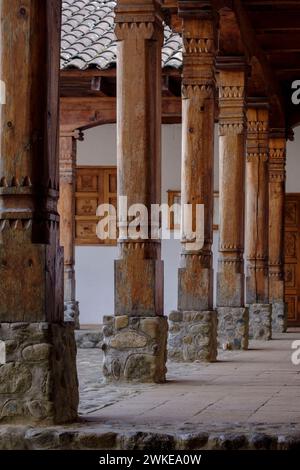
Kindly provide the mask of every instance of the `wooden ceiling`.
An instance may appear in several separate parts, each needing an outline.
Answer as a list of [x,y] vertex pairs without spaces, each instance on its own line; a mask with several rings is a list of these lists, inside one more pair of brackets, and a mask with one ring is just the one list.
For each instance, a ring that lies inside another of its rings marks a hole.
[[[219,13],[219,57],[244,56],[249,64],[250,75],[249,82],[249,96],[250,100],[261,99],[267,99],[271,107],[271,127],[289,129],[300,123],[300,106],[293,105],[291,99],[292,92],[291,85],[294,80],[300,80],[300,0],[211,0]],[[116,90],[115,81],[115,69],[104,71],[90,69],[86,71],[70,70],[61,71],[61,94],[62,98],[73,97],[97,98],[98,102],[100,97],[115,97]],[[162,91],[168,109],[170,98],[180,100],[180,81],[181,71],[174,69],[165,69],[163,78]],[[177,32],[181,32],[181,21],[178,17],[178,2],[174,0],[165,0],[163,4],[168,22]],[[179,118],[177,104],[174,119],[168,115],[164,122],[178,122]]]
[[296,124],[300,123],[300,107],[292,104],[291,99],[291,85],[294,80],[300,79],[300,0],[245,0],[241,2],[249,17],[251,24],[261,48],[270,66],[279,85],[284,101],[285,112],[287,125],[292,127]]

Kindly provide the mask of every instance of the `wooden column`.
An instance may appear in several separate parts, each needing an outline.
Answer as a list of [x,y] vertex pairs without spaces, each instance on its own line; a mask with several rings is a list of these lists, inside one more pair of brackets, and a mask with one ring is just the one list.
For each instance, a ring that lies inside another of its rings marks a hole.
[[268,148],[269,140],[268,129],[269,113],[266,105],[256,104],[258,105],[249,104],[247,112],[247,142],[246,165],[246,256],[247,264],[246,287],[246,302],[249,306],[250,324],[250,335],[256,339],[271,339],[271,308],[269,302],[268,255],[268,220]]
[[[127,197],[127,208],[135,204],[143,204],[151,215],[151,205],[160,202],[161,194],[161,50],[163,38],[163,31],[160,2],[153,0],[143,0],[134,2],[127,0],[119,0],[116,12],[116,35],[118,40],[117,61],[117,152],[118,174],[118,197]],[[161,382],[165,380],[165,360],[167,329],[166,319],[163,315],[163,266],[160,240],[151,239],[151,225],[144,239],[124,235],[124,228],[132,218],[122,213],[119,203],[119,214],[122,224],[122,232],[118,242],[120,257],[115,263],[115,329],[123,321],[126,327],[118,334],[114,350],[109,348],[115,341],[109,338],[105,347],[106,357],[104,371],[108,379],[147,381]],[[140,345],[139,354],[134,354],[133,349]],[[140,337],[140,330],[149,335]],[[156,345],[154,349],[149,345],[154,341]]]
[[284,130],[272,130],[270,135],[269,146],[270,151],[269,164],[269,281],[270,301],[273,307],[273,311],[272,315],[273,319],[272,326],[274,332],[284,332],[286,328],[287,314],[284,299],[284,276],[283,272],[284,264],[284,217],[285,195],[285,182],[286,176],[285,172],[286,152],[286,139]]
[[5,85],[5,97],[1,106],[0,163],[0,339],[8,345],[13,343],[15,347],[9,350],[9,362],[0,367],[0,382],[8,381],[5,394],[0,396],[0,422],[64,422],[75,418],[78,404],[74,333],[70,325],[63,325],[63,264],[62,251],[59,245],[59,219],[57,211],[58,189],[58,96],[61,2],[56,0],[28,0],[24,2],[17,0],[1,0],[0,5],[0,79]]
[[65,321],[74,321],[76,329],[79,329],[79,308],[76,299],[75,261],[75,198],[76,176],[76,163],[77,139],[83,140],[82,134],[79,130],[69,133],[60,133],[60,156],[59,160],[60,182],[60,195],[59,202],[60,224],[60,242],[64,249],[64,301]]
[[[213,310],[213,279],[212,256],[213,222],[213,172],[214,150],[215,94],[215,82],[214,69],[216,38],[216,21],[211,3],[204,1],[190,1],[180,0],[179,5],[179,14],[182,18],[184,51],[183,56],[182,97],[182,160],[181,183],[181,200],[183,211],[186,204],[191,205],[196,215],[196,204],[204,204],[204,220],[199,220],[199,224],[204,224],[204,241],[203,245],[187,241],[183,227],[182,232],[183,237],[182,242],[181,265],[179,269],[178,292],[178,312],[171,313],[169,318],[171,322],[169,349],[169,356],[180,360],[215,360],[217,351],[216,344],[216,314]],[[203,327],[205,347],[199,345],[199,327],[196,334],[192,335],[196,312],[203,312],[201,323]],[[190,342],[181,343],[188,334]],[[180,324],[181,332],[177,331]],[[175,318],[176,326],[172,323]],[[181,316],[182,323],[178,321]],[[180,334],[184,330],[186,334]]]
[[243,259],[244,245],[244,228],[245,180],[244,176],[245,170],[245,139],[246,135],[245,122],[245,98],[246,70],[243,60],[228,58],[218,59],[219,73],[219,195],[220,226],[219,255],[217,282],[217,301],[219,317],[219,335],[224,348],[247,348],[247,330],[248,324],[247,311],[244,307],[244,263]]

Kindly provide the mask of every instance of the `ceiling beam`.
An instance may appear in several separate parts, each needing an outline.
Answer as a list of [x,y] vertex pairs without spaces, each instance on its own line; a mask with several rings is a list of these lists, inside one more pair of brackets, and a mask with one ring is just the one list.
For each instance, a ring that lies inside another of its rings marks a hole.
[[260,45],[248,15],[243,6],[241,0],[234,0],[233,2],[234,8],[240,28],[241,33],[245,47],[246,48],[250,58],[255,57],[258,61],[262,70],[263,76],[266,86],[266,91],[267,91],[271,106],[273,109],[272,118],[276,117],[276,126],[284,126],[285,122],[284,105],[281,89],[273,70],[269,63],[265,54]]
[[[60,100],[60,127],[62,132],[72,132],[77,129],[83,130],[105,124],[114,123],[116,122],[116,97],[62,97]],[[181,123],[181,97],[165,96],[162,99],[162,123],[164,124]]]

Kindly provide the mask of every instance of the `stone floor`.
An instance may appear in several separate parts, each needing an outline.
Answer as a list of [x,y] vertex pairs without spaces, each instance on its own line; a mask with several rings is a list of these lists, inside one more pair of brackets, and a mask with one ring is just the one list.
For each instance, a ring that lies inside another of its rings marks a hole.
[[261,423],[270,424],[279,423],[287,425],[300,423],[300,366],[293,365],[291,359],[292,350],[291,345],[293,340],[300,339],[300,331],[295,330],[287,334],[277,335],[275,340],[266,342],[254,341],[250,343],[250,350],[238,352],[220,352],[218,362],[210,364],[188,364],[168,363],[167,383],[162,385],[149,385],[119,386],[105,385],[101,376],[101,351],[78,349],[78,366],[81,399],[80,415],[96,418],[109,424],[119,424],[131,426],[152,426],[165,428],[177,426],[219,423]]
[[97,349],[78,349],[78,367],[81,397],[79,422],[68,426],[54,426],[50,428],[16,426],[0,427],[0,448],[37,449],[57,448],[62,449],[152,449],[159,450],[182,449],[300,449],[300,366],[293,365],[291,359],[293,340],[300,340],[300,330],[294,330],[286,334],[277,335],[274,340],[266,342],[251,342],[249,351],[233,352],[221,352],[218,362],[211,364],[168,364],[168,382],[163,385],[147,385],[119,386],[105,385],[101,375],[101,351]]

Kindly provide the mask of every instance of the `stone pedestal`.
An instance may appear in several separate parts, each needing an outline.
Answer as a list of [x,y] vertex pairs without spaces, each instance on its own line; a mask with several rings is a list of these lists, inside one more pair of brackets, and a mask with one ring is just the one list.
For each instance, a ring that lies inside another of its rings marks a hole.
[[251,304],[249,307],[249,338],[257,340],[270,340],[272,337],[272,304],[258,304]]
[[167,318],[163,316],[149,317],[136,317],[124,315],[120,316],[112,316],[104,317],[103,336],[104,365],[103,370],[107,381],[126,382],[150,382],[161,383],[165,382],[166,366],[165,368],[168,327]]
[[218,313],[218,346],[225,350],[238,350],[242,349],[246,350],[248,348],[249,326],[249,311],[247,307],[220,307],[217,309]]
[[76,369],[76,348],[73,327],[69,324],[57,324],[44,322],[34,323],[0,323],[0,340],[4,342],[5,354],[5,363],[0,365],[0,423],[9,423],[56,424],[70,422],[76,420],[79,397]]
[[208,362],[214,362],[217,358],[217,315],[216,311],[203,311],[199,312],[193,311],[172,311],[169,316],[168,358],[172,360],[180,362],[191,362],[195,361]]
[[286,332],[287,328],[287,306],[285,302],[274,302],[272,305],[272,329],[273,333],[282,333]]

